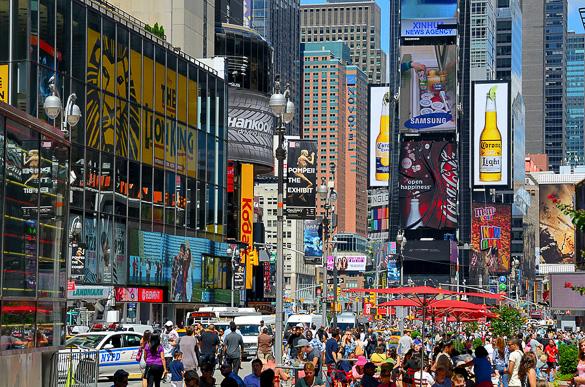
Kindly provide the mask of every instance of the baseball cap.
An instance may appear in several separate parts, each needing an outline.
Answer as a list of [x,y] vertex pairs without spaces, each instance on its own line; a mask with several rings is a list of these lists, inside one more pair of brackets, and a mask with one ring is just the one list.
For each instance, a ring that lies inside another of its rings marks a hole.
[[165,326],[169,326],[172,327],[174,325],[172,321],[168,320],[165,324]]
[[298,328],[304,328],[304,325],[301,323],[299,323],[295,326]]
[[310,345],[308,341],[305,339],[300,339],[299,341],[298,339],[297,345],[294,347],[298,348],[308,346]]

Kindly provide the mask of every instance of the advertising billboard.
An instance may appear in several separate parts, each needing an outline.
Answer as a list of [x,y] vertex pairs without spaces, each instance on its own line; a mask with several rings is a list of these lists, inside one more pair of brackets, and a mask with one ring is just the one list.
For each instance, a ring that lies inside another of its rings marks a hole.
[[288,139],[287,159],[286,194],[286,213],[288,219],[315,219],[315,201],[317,150],[317,140],[298,140]]
[[458,0],[401,0],[401,37],[406,38],[435,38],[439,36],[457,36],[457,28],[441,28],[441,25],[450,24],[451,26],[457,23]]
[[456,96],[457,80],[457,45],[442,44],[440,45],[401,46],[401,75],[400,108],[400,131],[408,133],[439,132],[450,132],[455,131],[457,124],[457,100]]
[[137,302],[158,303],[163,302],[163,290],[154,288],[146,288],[124,287],[116,287],[114,290],[116,302]]
[[[337,268],[338,273],[353,272],[361,272],[365,271],[367,262],[367,256],[335,256],[335,264]],[[334,260],[334,256],[328,256],[327,261],[327,269],[331,271],[333,270]]]
[[585,288],[585,276],[581,273],[570,273],[560,274],[550,274],[550,306],[555,309],[572,310],[585,310],[585,297],[579,289]]
[[389,177],[391,172],[390,161],[390,144],[392,136],[390,129],[390,114],[392,99],[389,86],[372,86],[369,90],[369,101],[368,105],[369,117],[369,159],[368,163],[369,167],[369,183],[370,187],[388,187]]
[[248,90],[242,90],[230,86],[228,96],[229,101],[228,108],[228,152],[230,160],[246,162],[265,167],[267,171],[273,169],[273,147],[274,117],[268,104],[268,97]]
[[[585,248],[585,233],[576,227],[575,232],[575,252],[576,266],[578,270],[585,270],[585,256],[581,253]],[[585,210],[585,180],[575,185],[575,208],[578,210]]]
[[575,194],[575,186],[572,184],[541,184],[539,187],[539,194],[540,254],[542,263],[551,264],[575,264],[575,227],[572,222],[570,216],[565,214],[555,205],[554,200],[561,204],[573,206]]
[[79,245],[72,245],[71,250],[71,274],[70,278],[84,283],[85,258],[85,245],[81,244]]
[[404,229],[430,228],[440,230],[457,228],[457,198],[458,174],[457,147],[455,143],[447,141],[408,141],[401,144],[399,175],[399,193],[401,224]]
[[474,202],[472,205],[472,235],[471,242],[473,250],[480,253],[482,257],[478,257],[487,267],[490,275],[508,274],[510,270],[511,224],[511,204],[482,203]]
[[435,240],[429,241],[413,240],[409,240],[402,253],[405,277],[408,275],[427,275],[431,274],[436,275],[449,275],[452,262],[453,251],[452,246],[455,242],[448,240]]
[[473,179],[475,187],[490,186],[509,187],[511,182],[511,173],[510,160],[511,156],[510,95],[510,86],[508,81],[479,81],[472,84],[473,99],[472,108],[473,168]]
[[304,220],[304,254],[305,262],[310,261],[316,261],[320,263],[322,258],[323,250],[323,243],[320,234],[319,230],[321,226],[321,222],[320,218],[315,220]]

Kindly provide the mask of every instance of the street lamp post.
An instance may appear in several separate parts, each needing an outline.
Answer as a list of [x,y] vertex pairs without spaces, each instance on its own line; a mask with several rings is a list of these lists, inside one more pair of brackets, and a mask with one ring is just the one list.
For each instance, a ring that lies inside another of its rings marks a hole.
[[67,137],[68,134],[68,125],[72,127],[76,126],[82,116],[80,108],[75,104],[77,97],[75,93],[73,93],[68,97],[65,109],[62,108],[62,104],[58,90],[55,84],[55,77],[53,76],[49,79],[48,84],[51,94],[45,98],[43,106],[45,112],[50,119],[54,120],[58,117],[62,110],[64,111],[64,118],[62,123],[61,130]]
[[273,113],[277,119],[277,123],[276,132],[278,136],[278,146],[275,153],[276,158],[278,162],[278,174],[277,225],[277,251],[276,274],[276,288],[277,292],[276,301],[275,336],[275,356],[277,364],[282,364],[283,315],[283,274],[284,270],[283,239],[284,215],[283,209],[284,205],[283,201],[284,191],[284,161],[286,157],[286,151],[283,146],[284,142],[285,126],[293,120],[295,107],[293,102],[289,100],[290,94],[289,86],[287,83],[284,93],[280,93],[280,82],[277,77],[274,89],[274,93],[271,97],[269,103]]
[[[325,200],[324,208],[325,210],[325,217],[323,220],[323,234],[326,235],[324,244],[328,253],[332,230],[331,225],[334,211],[333,201],[334,203],[337,199],[337,195],[335,191],[335,165],[332,161],[330,164],[330,176],[329,181],[326,181],[325,177],[322,177],[321,185],[317,188],[317,192],[322,200]],[[333,260],[333,304],[334,308],[332,324],[333,328],[337,328],[337,314],[335,309],[337,305],[337,289],[338,273],[334,255]],[[327,263],[325,258],[324,263],[324,287],[323,318],[323,322],[325,325],[327,312],[327,293],[325,290],[328,285],[327,282]],[[327,255],[324,250],[324,255],[327,259]]]
[[[399,259],[400,265],[400,287],[404,287],[404,265],[403,252],[405,248],[407,241],[406,236],[405,238],[404,233],[401,229],[397,234],[396,239],[397,245],[401,246],[400,247]],[[399,318],[399,327],[402,336],[404,333],[404,321],[403,310],[401,306],[400,311],[401,311],[400,316],[396,316]]]

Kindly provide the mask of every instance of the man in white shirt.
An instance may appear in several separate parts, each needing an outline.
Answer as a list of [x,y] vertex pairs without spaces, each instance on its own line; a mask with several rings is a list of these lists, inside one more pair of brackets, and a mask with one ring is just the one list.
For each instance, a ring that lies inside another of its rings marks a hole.
[[402,358],[405,356],[408,351],[412,348],[413,342],[412,338],[411,337],[411,332],[410,330],[406,330],[403,335],[399,340],[397,350],[397,354]]
[[508,373],[510,376],[508,383],[508,387],[521,387],[522,385],[521,381],[518,375],[518,373],[523,355],[522,351],[520,349],[520,343],[518,339],[512,339],[509,343],[509,349],[510,353],[509,358]]
[[488,359],[491,361],[493,355],[494,349],[491,342],[491,338],[490,336],[486,336],[485,340],[485,344],[484,347],[488,353]]

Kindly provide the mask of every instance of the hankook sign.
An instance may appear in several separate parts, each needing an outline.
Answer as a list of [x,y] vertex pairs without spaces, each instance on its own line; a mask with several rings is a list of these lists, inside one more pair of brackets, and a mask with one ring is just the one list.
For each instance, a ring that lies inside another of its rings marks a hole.
[[228,151],[230,160],[245,162],[273,169],[273,145],[274,119],[268,104],[269,100],[266,96],[246,90],[241,90],[229,87],[228,130]]

